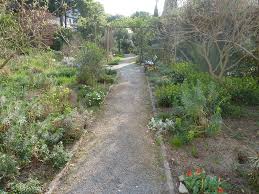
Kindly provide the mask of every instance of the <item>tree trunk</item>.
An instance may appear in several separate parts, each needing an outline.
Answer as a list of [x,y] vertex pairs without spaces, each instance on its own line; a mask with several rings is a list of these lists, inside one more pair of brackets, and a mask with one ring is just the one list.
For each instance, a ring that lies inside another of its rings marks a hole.
[[64,22],[65,24],[65,28],[67,28],[67,14],[66,11],[64,16],[65,20]]
[[60,26],[63,27],[64,25],[64,20],[63,16],[60,16]]

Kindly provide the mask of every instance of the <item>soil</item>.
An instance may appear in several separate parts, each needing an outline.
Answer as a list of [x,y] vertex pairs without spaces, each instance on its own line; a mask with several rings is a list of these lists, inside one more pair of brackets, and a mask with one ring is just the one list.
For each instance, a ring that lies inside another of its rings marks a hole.
[[152,136],[147,128],[147,124],[151,116],[151,105],[144,73],[142,68],[136,64],[130,63],[134,59],[130,58],[128,60],[124,60],[122,64],[114,67],[119,72],[119,81],[112,89],[108,96],[101,112],[98,116],[95,123],[90,130],[93,137],[90,143],[87,135],[85,141],[83,138],[80,148],[71,162],[67,173],[62,178],[53,193],[58,194],[71,193],[69,194],[92,193],[133,193],[146,194],[167,193],[165,176],[158,145],[154,143]]
[[[189,170],[198,167],[204,168],[207,173],[211,175],[216,175],[222,178],[232,185],[231,191],[227,193],[236,194],[253,194],[258,193],[258,185],[251,186],[248,181],[247,175],[248,163],[248,157],[253,156],[259,153],[259,116],[259,107],[255,107],[251,108],[247,108],[246,114],[249,115],[234,119],[224,119],[224,127],[219,135],[214,137],[200,138],[196,139],[189,145],[178,148],[173,147],[167,143],[167,149],[168,159],[170,162],[172,173],[175,179]],[[195,149],[195,155],[191,150]]]

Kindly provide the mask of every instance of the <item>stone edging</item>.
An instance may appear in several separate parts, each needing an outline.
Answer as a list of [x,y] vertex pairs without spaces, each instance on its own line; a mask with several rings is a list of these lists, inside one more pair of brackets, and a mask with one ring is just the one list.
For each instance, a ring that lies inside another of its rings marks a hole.
[[[175,194],[175,188],[171,172],[169,164],[167,158],[165,145],[163,139],[161,135],[160,134],[158,138],[161,140],[160,145],[161,152],[163,159],[163,163],[166,177],[168,190],[170,194]],[[148,89],[150,94],[150,99],[151,99],[153,115],[155,115],[157,114],[157,110],[154,97],[153,94],[150,83],[146,75],[146,80],[148,85]]]

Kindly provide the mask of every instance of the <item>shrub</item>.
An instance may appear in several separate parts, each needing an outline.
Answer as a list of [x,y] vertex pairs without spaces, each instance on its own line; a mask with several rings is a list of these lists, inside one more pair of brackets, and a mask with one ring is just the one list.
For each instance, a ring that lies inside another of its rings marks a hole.
[[104,50],[98,47],[96,44],[92,43],[86,43],[82,49],[77,60],[81,67],[80,68],[80,72],[78,76],[78,82],[82,84],[85,84],[93,86],[97,81],[100,75],[100,74],[102,67],[102,61],[104,60],[105,56]]
[[90,107],[94,106],[98,106],[102,103],[105,96],[105,92],[104,92],[100,89],[95,89],[85,85],[81,85],[79,88],[79,96],[82,101],[86,106]]
[[120,57],[116,57],[112,59],[113,60],[109,62],[108,65],[118,65],[120,63],[121,59]]
[[38,194],[42,193],[42,190],[40,182],[36,179],[29,179],[28,181],[24,183],[20,182],[17,182],[11,183],[11,189],[12,193],[19,194]]
[[180,85],[175,85],[171,84],[169,85],[165,85],[160,87],[156,89],[155,94],[157,101],[158,105],[164,107],[170,107],[174,104],[177,104],[179,100],[180,90]]
[[85,110],[82,112],[80,112],[76,109],[75,108],[72,112],[65,116],[65,117],[62,124],[65,129],[64,137],[64,141],[68,143],[72,142],[71,141],[79,139],[84,130],[86,130],[85,128],[91,123],[92,119],[92,112]]
[[17,164],[16,160],[12,157],[6,154],[2,153],[0,153],[0,180],[4,178],[9,178],[16,174],[18,171]]
[[61,168],[69,161],[70,157],[70,156],[64,149],[62,142],[58,143],[60,144],[54,146],[52,151],[50,155],[50,159],[52,164],[54,168],[59,169]]
[[115,81],[115,79],[113,75],[101,74],[99,78],[98,82],[103,83],[109,84],[113,84]]
[[105,69],[105,74],[110,75],[115,75],[113,76],[117,75],[117,71],[115,70],[109,69]]
[[230,93],[232,102],[239,104],[255,105],[259,105],[259,85],[257,80],[251,77],[235,78],[231,77],[227,77],[224,82],[224,86],[227,90]]
[[53,50],[60,51],[65,43],[66,45],[67,43],[67,41],[71,39],[73,34],[73,31],[71,29],[67,28],[62,28],[56,33],[55,33],[54,37],[54,41],[52,46],[51,47]]
[[190,118],[194,123],[193,124],[199,128],[198,133],[203,133],[203,132],[208,135],[216,134],[221,128],[222,123],[221,114],[220,115],[221,110],[219,107],[219,103],[221,102],[217,93],[213,84],[211,84],[206,87],[210,87],[210,90],[206,89],[209,91],[207,94],[204,91],[202,86],[200,82],[198,80],[197,85],[194,86],[190,86],[186,81],[182,88],[182,93],[181,100],[185,111],[186,119]]

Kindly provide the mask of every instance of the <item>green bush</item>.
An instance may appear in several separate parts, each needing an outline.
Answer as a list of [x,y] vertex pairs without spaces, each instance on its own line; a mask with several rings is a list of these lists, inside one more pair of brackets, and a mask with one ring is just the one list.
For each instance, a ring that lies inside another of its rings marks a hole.
[[118,65],[120,63],[121,59],[121,57],[116,57],[112,59],[113,60],[109,62],[108,65]]
[[4,178],[9,178],[17,174],[18,171],[17,164],[16,160],[12,157],[6,154],[2,153],[0,153],[0,180]]
[[64,44],[68,44],[66,43],[71,39],[73,35],[73,31],[71,29],[67,28],[60,28],[58,32],[54,35],[54,41],[52,47],[51,45],[51,49],[58,51],[60,51],[62,48]]
[[109,69],[105,69],[105,74],[110,75],[115,75],[113,76],[117,75],[117,71],[115,70]]
[[230,93],[232,102],[236,103],[237,104],[256,105],[259,105],[259,85],[257,80],[251,77],[245,77],[239,78],[227,77],[224,81],[224,86],[227,90]]
[[50,155],[50,159],[52,164],[54,168],[59,169],[61,168],[69,161],[70,157],[70,156],[64,149],[62,142],[58,143],[60,144],[55,145]]
[[40,182],[36,179],[29,179],[28,181],[24,183],[20,182],[15,182],[11,184],[11,192],[17,194],[38,194],[42,193],[42,190]]
[[194,123],[192,124],[196,126],[200,129],[195,133],[204,133],[208,135],[216,134],[221,128],[222,122],[220,104],[221,100],[219,96],[213,83],[206,86],[211,89],[206,89],[209,93],[204,92],[201,82],[197,80],[197,84],[193,86],[185,82],[182,88],[182,93],[181,100],[185,111],[185,115],[186,115],[185,119],[189,119]]
[[155,94],[157,101],[158,105],[162,107],[170,107],[174,104],[177,104],[179,100],[180,90],[180,85],[177,85],[172,84],[168,85],[164,85],[156,89]]
[[94,88],[85,85],[81,85],[79,88],[79,97],[80,99],[83,103],[84,104],[89,107],[97,106],[101,105],[106,94],[105,93],[102,89]]
[[78,75],[78,81],[79,83],[88,85],[93,86],[97,81],[100,75],[102,68],[102,63],[105,57],[105,53],[103,49],[99,48],[96,44],[92,43],[86,43],[83,48],[82,48],[77,60],[80,65],[80,72]]
[[98,80],[99,83],[113,84],[115,81],[115,77],[113,75],[101,74]]

